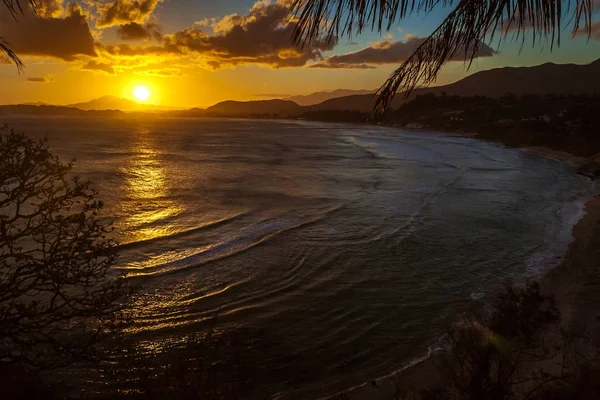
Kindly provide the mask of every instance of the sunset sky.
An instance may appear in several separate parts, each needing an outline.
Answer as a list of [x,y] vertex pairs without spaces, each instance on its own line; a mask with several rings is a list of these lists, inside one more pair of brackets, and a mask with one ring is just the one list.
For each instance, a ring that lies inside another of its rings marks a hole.
[[[338,89],[374,89],[380,86],[388,75],[442,20],[449,9],[441,9],[428,15],[415,15],[399,23],[386,34],[368,33],[353,38],[341,37],[331,42],[317,40],[300,50],[290,44],[290,26],[294,23],[287,20],[289,0],[258,1],[250,0],[143,0],[85,1],[39,0],[38,16],[28,6],[15,22],[5,8],[0,13],[0,34],[22,58],[26,66],[20,75],[14,65],[0,59],[0,104],[41,101],[56,104],[69,104],[107,95],[133,98],[133,88],[142,85],[151,89],[150,103],[180,107],[207,106],[226,99],[252,100]],[[600,23],[594,22],[592,39],[580,34],[573,39],[566,29],[560,48],[550,52],[547,46],[531,49],[531,41],[526,42],[521,51],[521,42],[485,45],[469,72],[459,60],[446,64],[437,84],[450,83],[476,71],[503,66],[534,65],[549,61],[560,63],[587,63],[600,57]],[[595,19],[600,22],[600,9],[597,5]]]

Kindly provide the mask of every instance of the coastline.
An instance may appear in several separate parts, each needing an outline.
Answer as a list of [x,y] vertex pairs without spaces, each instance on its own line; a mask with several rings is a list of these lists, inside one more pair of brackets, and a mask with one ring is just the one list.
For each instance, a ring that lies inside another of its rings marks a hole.
[[[583,212],[580,219],[572,226],[573,239],[561,261],[555,266],[546,271],[538,280],[544,293],[554,295],[561,315],[562,328],[571,333],[584,337],[600,337],[600,261],[600,190],[596,185],[592,194],[584,199]],[[435,362],[435,354],[431,354],[419,362],[411,363],[397,371],[385,376],[349,389],[345,394],[346,398],[352,400],[361,400],[374,399],[389,400],[410,397],[414,394],[441,384],[441,377]],[[598,161],[541,146],[523,146],[521,150],[563,162],[571,163],[578,166],[577,173],[595,182],[599,181],[597,175],[585,173],[585,167]],[[489,141],[475,133],[456,133],[441,132],[428,129],[409,129],[425,133],[427,131],[445,136],[464,137]],[[589,351],[596,350],[588,343]],[[497,143],[507,145],[501,141],[491,140]]]

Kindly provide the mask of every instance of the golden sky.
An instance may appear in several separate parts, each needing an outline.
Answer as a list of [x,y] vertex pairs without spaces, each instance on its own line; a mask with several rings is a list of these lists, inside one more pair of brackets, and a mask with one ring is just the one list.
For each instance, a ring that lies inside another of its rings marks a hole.
[[[287,19],[290,0],[222,0],[211,2],[199,0],[84,0],[80,1],[38,0],[37,15],[27,5],[15,21],[5,8],[0,14],[0,35],[22,58],[26,66],[20,74],[12,64],[0,58],[0,104],[31,102],[66,104],[85,101],[105,95],[133,98],[133,87],[146,85],[152,93],[148,103],[182,107],[207,106],[226,99],[252,100],[338,89],[377,89],[385,79],[424,39],[449,10],[441,10],[426,16],[414,16],[383,34],[371,33],[352,38],[317,39],[301,49],[292,45],[290,38],[295,21]],[[436,83],[443,84],[453,82],[474,71],[509,65],[535,65],[546,61],[586,63],[600,56],[600,23],[595,22],[592,39],[577,37],[553,53],[543,46],[533,51],[514,43],[502,46],[483,45],[471,69],[467,72],[462,61],[449,62]]]

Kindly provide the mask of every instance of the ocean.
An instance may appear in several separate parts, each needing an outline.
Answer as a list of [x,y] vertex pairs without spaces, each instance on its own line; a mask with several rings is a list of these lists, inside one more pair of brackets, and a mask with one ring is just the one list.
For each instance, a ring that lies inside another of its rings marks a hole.
[[294,121],[203,119],[162,119],[150,117],[131,119],[22,118],[8,121],[11,126],[34,137],[47,136],[51,149],[64,159],[76,158],[74,173],[92,181],[105,205],[103,218],[113,221],[121,255],[115,269],[138,288],[132,301],[134,323],[127,333],[138,357],[157,357],[185,347],[191,337],[214,329],[215,335],[240,333],[246,340],[230,341],[239,359],[248,358],[256,385],[247,398],[307,399],[324,397],[386,375],[422,359],[467,304],[491,293],[508,277],[518,282],[539,276],[558,262],[571,239],[571,228],[582,214],[582,197],[590,191],[590,182],[574,174],[574,166],[522,151],[472,139],[383,127]]

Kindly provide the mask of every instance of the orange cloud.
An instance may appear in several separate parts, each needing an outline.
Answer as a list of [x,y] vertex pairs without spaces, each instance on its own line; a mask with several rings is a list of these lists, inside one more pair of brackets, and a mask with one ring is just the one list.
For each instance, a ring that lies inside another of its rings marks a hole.
[[96,27],[103,28],[118,25],[126,24],[132,22],[141,23],[146,22],[149,17],[157,6],[162,0],[116,0],[111,3],[96,5],[100,15],[96,23]]
[[336,38],[329,42],[322,39],[316,39],[301,49],[292,45],[292,32],[295,26],[295,22],[288,19],[289,13],[289,1],[284,0],[276,3],[257,2],[246,16],[242,16],[235,14],[227,16],[211,25],[216,34],[208,35],[201,30],[193,27],[165,36],[165,42],[189,52],[205,55],[210,58],[209,65],[218,68],[223,65],[233,65],[254,63],[259,64],[265,64],[275,68],[304,66],[309,60],[319,60],[323,58],[322,53],[333,49],[337,42]]
[[38,16],[45,18],[57,18],[62,16],[64,12],[64,9],[62,5],[62,0],[35,0],[35,10]]
[[107,63],[98,62],[94,60],[90,60],[90,61],[83,65],[82,69],[87,70],[104,73],[110,75],[115,75],[115,70],[113,66]]
[[[309,61],[323,60],[323,52],[332,50],[338,40],[327,41],[318,39],[301,49],[292,44],[291,36],[295,22],[288,19],[289,11],[289,0],[281,0],[275,3],[263,1],[256,3],[247,15],[230,15],[212,22],[214,33],[208,34],[199,28],[199,24],[171,34],[160,36],[160,27],[154,23],[141,24],[134,22],[120,26],[117,31],[120,38],[135,40],[153,38],[159,44],[143,46],[132,46],[125,44],[107,45],[97,42],[96,48],[103,62],[109,63],[118,71],[123,68],[132,69],[134,64],[140,68],[151,62],[162,62],[168,59],[174,64],[185,61],[197,66],[214,69],[244,64],[261,64],[276,68],[305,66]],[[171,71],[167,72],[163,67],[159,73],[173,75]],[[142,57],[147,59],[132,61]]]

